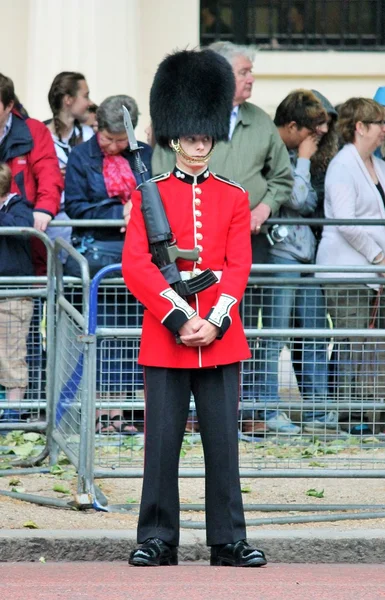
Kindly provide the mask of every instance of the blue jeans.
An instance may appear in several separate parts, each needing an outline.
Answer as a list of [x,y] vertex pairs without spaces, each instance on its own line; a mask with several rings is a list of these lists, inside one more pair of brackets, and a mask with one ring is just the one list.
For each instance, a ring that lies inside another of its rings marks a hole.
[[[263,328],[286,329],[291,327],[293,317],[302,329],[327,328],[326,308],[322,289],[318,286],[278,286],[266,287],[262,290],[262,322]],[[256,353],[256,371],[253,384],[247,391],[246,396],[257,398],[261,401],[279,403],[279,358],[282,349],[287,342],[287,338],[265,338],[260,340]],[[303,400],[325,404],[327,399],[328,371],[327,340],[319,338],[304,338],[303,347],[302,378],[302,388]],[[270,276],[276,280],[283,277],[293,279],[293,285],[301,276],[301,272],[284,272],[274,273]],[[286,265],[295,265],[299,264],[297,260],[271,255],[271,264]],[[320,406],[318,411],[306,411],[304,417],[310,419],[325,413],[326,407],[323,411]],[[266,410],[266,418],[274,416],[278,410]]]

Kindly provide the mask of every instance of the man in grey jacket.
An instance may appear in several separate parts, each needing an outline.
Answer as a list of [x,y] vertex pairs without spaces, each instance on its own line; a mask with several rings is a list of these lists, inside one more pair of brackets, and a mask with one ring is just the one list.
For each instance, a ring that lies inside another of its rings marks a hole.
[[[288,235],[269,249],[269,262],[278,265],[291,265],[312,264],[315,260],[316,240],[310,226],[300,224],[301,217],[311,217],[317,205],[317,195],[311,184],[310,169],[310,160],[317,151],[319,141],[328,130],[328,115],[320,101],[311,91],[301,89],[291,93],[278,106],[274,121],[289,154],[294,182],[291,197],[281,206],[279,216],[298,219],[298,225],[288,226]],[[274,278],[293,278],[293,286],[269,286],[263,290],[262,317],[263,326],[269,328],[286,329],[290,327],[293,315],[301,328],[327,328],[326,309],[322,291],[319,286],[294,285],[301,276],[301,272],[291,272],[283,268],[283,272],[275,273]],[[338,416],[336,412],[327,410],[327,340],[306,338],[303,344],[302,385],[303,400],[314,404],[316,409],[304,411],[305,431],[313,433],[338,429]],[[259,350],[259,366],[257,376],[257,390],[260,401],[279,403],[278,368],[279,358],[285,339],[261,339]],[[266,424],[269,430],[289,434],[297,434],[300,430],[278,406],[278,410],[266,410]]]
[[[251,97],[254,78],[252,73],[255,50],[248,46],[239,46],[229,42],[216,42],[208,47],[226,58],[233,68],[236,86],[233,103],[233,109],[229,125],[229,143],[221,142],[217,144],[210,163],[212,171],[240,184],[249,192],[251,213],[251,232],[253,236],[253,263],[263,263],[267,260],[268,243],[265,235],[259,235],[263,223],[272,215],[277,213],[281,205],[289,199],[293,183],[288,155],[285,147],[271,119],[262,109],[247,101]],[[170,150],[161,149],[156,145],[152,159],[152,173],[156,175],[173,170],[175,163],[175,154]]]

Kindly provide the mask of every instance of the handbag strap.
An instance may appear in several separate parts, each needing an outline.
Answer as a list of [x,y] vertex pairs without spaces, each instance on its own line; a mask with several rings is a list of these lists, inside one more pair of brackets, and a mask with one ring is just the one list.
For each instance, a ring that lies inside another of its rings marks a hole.
[[376,296],[375,296],[370,317],[369,329],[374,329],[375,327],[376,321],[377,319],[380,302],[381,296],[383,292],[384,287],[382,284],[377,291]]

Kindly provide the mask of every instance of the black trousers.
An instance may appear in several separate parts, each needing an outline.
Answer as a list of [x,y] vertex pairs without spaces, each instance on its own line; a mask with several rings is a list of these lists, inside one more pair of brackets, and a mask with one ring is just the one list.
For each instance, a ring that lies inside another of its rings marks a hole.
[[142,543],[148,538],[157,537],[172,545],[179,545],[179,528],[180,510],[178,480],[179,459],[189,407],[191,391],[194,395],[205,458],[205,494],[207,545],[213,545],[231,543],[246,538],[245,524],[240,485],[238,455],[238,434],[239,362],[228,365],[206,369],[175,369],[148,367],[144,368],[146,397],[145,422],[145,461],[142,496],[138,527],[138,542]]

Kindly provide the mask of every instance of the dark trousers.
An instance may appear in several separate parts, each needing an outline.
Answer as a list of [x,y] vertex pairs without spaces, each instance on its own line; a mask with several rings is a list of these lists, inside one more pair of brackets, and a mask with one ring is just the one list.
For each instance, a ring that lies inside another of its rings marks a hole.
[[213,545],[231,543],[246,538],[245,524],[240,486],[238,456],[238,434],[239,362],[228,365],[206,369],[175,369],[148,367],[144,368],[146,397],[145,422],[145,461],[142,496],[138,528],[138,542],[142,543],[148,538],[157,537],[172,545],[179,545],[179,521],[180,509],[178,483],[178,470],[180,453],[189,407],[191,391],[194,395],[205,459],[205,485],[207,545]]

